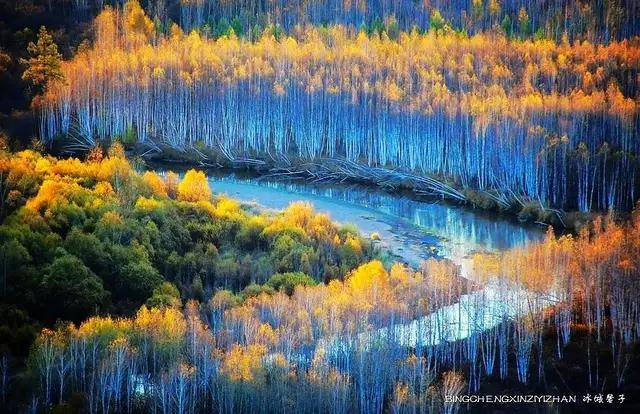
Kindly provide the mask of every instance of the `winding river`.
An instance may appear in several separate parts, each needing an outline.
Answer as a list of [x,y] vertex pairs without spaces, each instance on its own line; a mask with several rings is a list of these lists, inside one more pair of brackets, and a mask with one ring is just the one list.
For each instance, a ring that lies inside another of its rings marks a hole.
[[208,171],[211,189],[217,193],[222,193],[246,203],[254,203],[263,208],[278,210],[286,208],[289,203],[301,200],[311,203],[316,211],[328,213],[332,219],[342,224],[353,223],[366,237],[377,232],[383,247],[402,260],[413,266],[418,266],[421,261],[429,257],[446,257],[459,263],[462,259],[477,251],[498,251],[541,240],[546,231],[542,226],[523,225],[509,218],[477,212],[465,207],[437,201],[423,201],[404,195],[355,184],[331,184],[288,181],[267,176],[254,177]]
[[[428,201],[359,184],[327,183],[314,183],[265,175],[259,176],[210,169],[207,173],[210,186],[214,193],[223,194],[260,209],[279,211],[297,200],[311,203],[318,212],[328,213],[333,220],[341,224],[354,224],[365,237],[377,233],[382,248],[395,259],[417,268],[423,260],[433,257],[449,259],[460,266],[460,276],[473,280],[469,258],[476,252],[495,252],[540,241],[545,237],[546,229],[542,226],[522,224],[508,217],[480,212],[461,206],[435,200]],[[362,334],[361,339],[368,343],[374,338],[393,336],[395,341],[408,346],[433,345],[446,341],[456,341],[496,326],[507,318],[516,318],[526,310],[515,304],[527,303],[529,292],[510,288],[508,299],[492,285],[485,285],[482,289],[463,294],[457,303],[442,308],[417,320],[398,324]],[[337,341],[327,347],[329,352],[338,352],[345,344]],[[446,320],[447,330],[436,332],[431,328],[440,324]],[[539,302],[537,306],[549,306],[550,302]],[[162,175],[166,169],[158,168]]]
[[[267,176],[254,177],[209,171],[209,182],[213,191],[265,209],[281,210],[294,201],[306,201],[312,204],[316,211],[328,213],[332,219],[342,224],[353,223],[365,236],[378,233],[383,248],[394,256],[394,260],[401,260],[417,268],[422,260],[431,257],[447,258],[460,265],[461,276],[472,279],[469,256],[478,251],[499,251],[542,240],[546,229],[540,226],[524,225],[505,217],[480,213],[464,207],[436,201],[425,201],[360,185],[310,183],[298,181],[288,181]],[[517,289],[510,290],[508,300],[494,286],[486,285],[483,289],[462,295],[458,303],[447,306],[417,320],[363,334],[366,342],[375,337],[393,336],[397,342],[413,347],[417,345],[434,345],[442,342],[464,339],[470,335],[496,326],[507,318],[514,318],[526,311],[516,304],[527,303],[528,292]],[[439,321],[446,321],[448,330],[436,332],[431,327],[438,325]],[[327,348],[338,353],[343,343],[337,342]]]

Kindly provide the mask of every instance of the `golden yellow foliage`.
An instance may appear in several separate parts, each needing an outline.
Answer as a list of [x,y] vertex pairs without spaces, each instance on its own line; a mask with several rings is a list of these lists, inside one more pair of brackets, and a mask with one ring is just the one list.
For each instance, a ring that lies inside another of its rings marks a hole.
[[137,199],[135,206],[135,210],[141,212],[146,213],[154,211],[162,208],[162,203],[158,200],[151,198],[147,198],[142,196]]
[[257,335],[256,342],[262,344],[266,346],[272,345],[276,343],[278,338],[277,332],[273,329],[271,325],[267,323],[263,323],[259,326]]
[[143,180],[151,190],[153,194],[159,197],[165,197],[168,195],[167,190],[167,185],[164,180],[153,171],[146,171],[143,175]]
[[188,170],[177,188],[177,197],[179,200],[191,202],[206,201],[211,201],[211,191],[206,177],[203,171]]
[[356,292],[361,291],[370,291],[372,290],[387,287],[389,282],[388,274],[384,268],[382,262],[375,260],[359,267],[350,274],[346,282],[347,286]]
[[161,344],[168,345],[174,345],[179,344],[183,341],[186,330],[186,324],[184,316],[180,310],[173,307],[167,307],[162,309],[154,308],[150,309],[143,305],[137,313],[133,322],[135,328],[150,334],[155,341]]
[[353,236],[353,235],[349,234],[346,239],[344,243],[344,245],[349,247],[359,256],[363,255],[363,250],[361,242],[359,238]]
[[220,218],[233,219],[237,219],[242,217],[240,209],[240,204],[237,200],[226,197],[220,197],[215,205],[214,211],[214,215]]
[[241,347],[240,345],[234,344],[230,351],[225,354],[222,364],[222,372],[229,376],[232,381],[252,381],[261,382],[263,371],[262,358],[265,354],[267,350],[263,345],[250,345],[247,347]]
[[154,32],[154,26],[152,21],[147,16],[137,0],[129,0],[125,3],[124,12],[124,17],[128,34],[132,40],[140,38],[144,41],[148,40]]
[[97,196],[103,199],[114,196],[115,192],[112,186],[109,182],[101,181],[95,184],[94,191]]

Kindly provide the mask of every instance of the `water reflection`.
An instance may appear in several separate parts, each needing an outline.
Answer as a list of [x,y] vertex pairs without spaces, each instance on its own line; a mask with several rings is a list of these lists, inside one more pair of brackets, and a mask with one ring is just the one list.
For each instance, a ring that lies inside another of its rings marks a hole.
[[291,201],[300,200],[310,201],[318,211],[328,211],[335,220],[342,222],[354,222],[365,234],[383,229],[383,224],[390,226],[395,234],[414,231],[413,242],[421,245],[436,244],[440,253],[446,256],[461,256],[475,250],[502,250],[540,240],[544,237],[545,229],[539,226],[523,225],[510,219],[496,215],[483,214],[463,207],[435,201],[424,201],[359,185],[324,184],[288,181],[267,177],[244,177],[233,174],[223,175],[210,173],[210,181],[214,191],[227,193],[231,196],[246,201],[254,201],[268,208],[281,209],[287,206]]

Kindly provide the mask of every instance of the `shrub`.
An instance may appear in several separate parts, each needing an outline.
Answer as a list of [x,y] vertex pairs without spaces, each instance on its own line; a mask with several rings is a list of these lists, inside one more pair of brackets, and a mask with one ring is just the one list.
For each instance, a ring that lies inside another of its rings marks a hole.
[[79,321],[85,318],[98,309],[103,303],[107,296],[100,279],[76,257],[68,254],[63,254],[54,260],[48,268],[42,282],[43,294],[42,298],[48,302],[44,304],[47,309],[56,309],[56,314],[61,318]]
[[164,282],[153,290],[153,295],[145,302],[148,307],[164,308],[162,307],[181,307],[181,302],[180,293],[178,289],[172,283]]
[[211,199],[211,191],[206,176],[202,171],[197,171],[192,169],[187,172],[177,188],[177,196],[179,200],[191,202],[208,201]]
[[286,273],[279,273],[271,276],[266,285],[271,287],[275,290],[283,290],[288,295],[292,295],[297,285],[315,285],[317,282],[310,276],[301,272],[290,272]]

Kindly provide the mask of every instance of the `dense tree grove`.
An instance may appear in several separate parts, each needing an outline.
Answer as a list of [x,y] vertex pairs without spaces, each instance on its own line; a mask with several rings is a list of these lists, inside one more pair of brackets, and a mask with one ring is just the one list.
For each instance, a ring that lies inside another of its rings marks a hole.
[[[68,324],[53,331],[45,330],[39,337],[29,360],[40,381],[33,404],[45,407],[55,403],[68,404],[69,396],[80,395],[90,412],[149,410],[165,412],[384,412],[455,412],[456,406],[446,405],[441,396],[479,390],[489,378],[511,379],[526,384],[545,381],[544,374],[548,364],[559,364],[575,336],[581,337],[586,346],[583,364],[587,366],[585,382],[594,389],[621,387],[627,375],[633,346],[638,343],[638,304],[640,215],[623,227],[609,219],[596,221],[579,235],[556,238],[551,232],[543,243],[508,251],[499,255],[477,255],[474,260],[474,272],[489,288],[478,290],[460,278],[458,267],[445,261],[429,260],[417,271],[396,263],[389,271],[377,260],[354,269],[345,280],[316,285],[300,284],[293,291],[261,292],[242,301],[228,290],[219,290],[207,301],[148,308],[143,306],[133,318],[94,317],[76,327]],[[450,314],[438,312],[461,300],[469,291],[467,316],[456,323]],[[458,342],[440,340],[458,337]]]
[[116,146],[105,156],[95,149],[84,162],[77,159],[58,159],[29,150],[17,153],[0,152],[0,191],[3,220],[0,231],[0,353],[8,351],[17,356],[25,353],[40,323],[46,326],[60,320],[79,322],[95,314],[131,315],[145,301],[151,305],[171,303],[177,298],[202,300],[217,289],[228,289],[246,296],[282,289],[291,291],[294,284],[323,282],[342,277],[350,270],[373,256],[372,246],[349,227],[338,227],[325,214],[315,214],[309,204],[293,204],[280,214],[257,213],[230,199],[212,194],[204,173],[190,170],[181,178],[173,172],[160,176],[152,172],[137,173]]
[[459,187],[482,190],[498,206],[525,204],[527,200],[567,209],[586,211],[615,208],[631,209],[637,194],[638,111],[637,90],[640,62],[638,39],[596,45],[586,42],[511,39],[498,34],[463,35],[442,31],[369,34],[342,26],[297,28],[290,36],[267,30],[254,42],[229,35],[211,41],[196,32],[186,35],[175,25],[167,36],[157,32],[138,4],[129,2],[123,11],[105,10],[96,20],[94,45],[79,52],[71,61],[62,64],[67,83],[57,83],[47,90],[42,109],[42,137],[49,141],[65,135],[89,144],[118,135],[151,146],[162,143],[178,148],[210,148],[230,158],[255,157],[344,158],[371,166],[393,168],[450,179]]
[[[629,377],[639,333],[640,213],[621,225],[610,217],[596,220],[576,235],[554,236],[551,230],[544,242],[495,254],[476,254],[466,275],[452,262],[431,259],[415,270],[401,264],[387,265],[372,259],[370,245],[351,230],[335,226],[326,215],[314,214],[310,206],[298,202],[279,214],[257,214],[224,197],[213,196],[203,173],[191,170],[181,178],[175,174],[138,173],[125,158],[118,143],[105,156],[99,148],[88,153],[87,160],[52,158],[33,151],[2,153],[0,168],[4,222],[0,229],[2,307],[2,395],[16,395],[12,387],[22,383],[30,390],[20,404],[31,411],[84,409],[90,412],[131,412],[139,410],[170,412],[286,412],[290,411],[375,412],[455,412],[457,405],[444,402],[443,395],[480,391],[485,383],[499,379],[533,386],[547,381],[548,369],[562,363],[579,345],[586,389],[622,388]],[[26,376],[16,376],[12,355],[19,355],[32,340],[35,319],[50,327],[56,319],[71,321],[41,330],[28,356]]]
[[[466,31],[471,34],[492,30],[499,30],[511,36],[530,37],[539,36],[560,39],[565,32],[573,39],[581,39],[605,42],[638,34],[637,20],[640,16],[640,6],[633,0],[471,0],[429,0],[423,1],[401,0],[315,0],[300,2],[293,2],[286,0],[264,1],[250,0],[232,1],[220,0],[140,0],[149,15],[164,25],[170,20],[178,22],[187,31],[196,28],[212,34],[223,34],[232,29],[237,35],[250,34],[258,28],[269,24],[278,25],[288,30],[299,24],[342,24],[374,31],[418,28],[423,30],[448,26],[452,30]],[[73,0],[76,12],[99,9],[106,5],[123,5],[125,0]]]
[[[0,102],[0,128],[20,118],[38,120],[39,135],[25,151],[28,127],[11,143],[0,129],[0,408],[35,413],[307,413],[453,413],[466,408],[443,397],[464,394],[632,393],[640,382],[640,25],[640,0],[79,0],[0,1],[0,36],[0,86],[12,85]],[[145,169],[149,154],[207,165],[255,166],[279,176],[366,181],[429,196],[437,195],[489,209],[517,211],[520,218],[551,222],[550,216],[587,223],[564,235],[550,227],[545,238],[511,249],[443,259],[420,227],[447,227],[442,240],[465,221],[421,219],[407,241],[428,248],[434,257],[414,266],[395,262],[384,247],[387,229],[364,238],[353,225],[335,223],[308,203],[295,202],[277,213],[218,194],[204,171],[160,172]],[[63,156],[44,155],[44,145]]]
[[[640,213],[622,225],[610,217],[597,219],[576,235],[555,236],[550,230],[546,241],[496,254],[476,254],[465,272],[449,261],[429,259],[416,270],[401,264],[384,264],[373,257],[371,245],[348,227],[336,227],[325,214],[314,214],[310,205],[297,202],[279,214],[257,213],[228,198],[212,195],[205,174],[190,169],[182,178],[176,174],[138,173],[126,159],[118,143],[106,154],[95,148],[84,161],[44,156],[34,151],[2,152],[0,166],[3,223],[0,227],[2,396],[15,398],[22,386],[29,390],[11,403],[34,412],[49,410],[103,412],[161,411],[166,412],[383,412],[456,412],[457,404],[446,403],[442,396],[477,391],[497,380],[532,386],[548,382],[548,370],[577,355],[583,367],[583,385],[586,389],[623,388],[635,363],[633,358],[639,335]],[[23,374],[14,358],[26,351],[35,337]],[[36,336],[37,322],[47,327]]]

